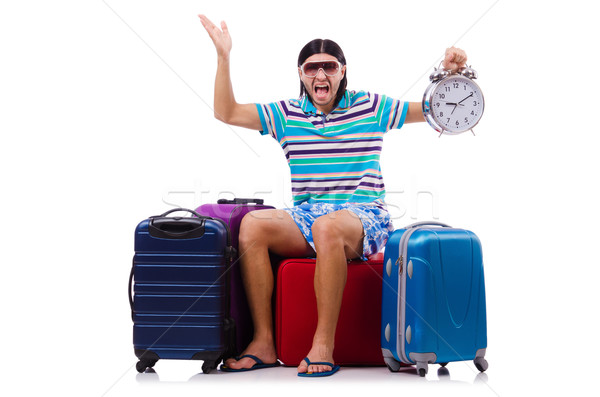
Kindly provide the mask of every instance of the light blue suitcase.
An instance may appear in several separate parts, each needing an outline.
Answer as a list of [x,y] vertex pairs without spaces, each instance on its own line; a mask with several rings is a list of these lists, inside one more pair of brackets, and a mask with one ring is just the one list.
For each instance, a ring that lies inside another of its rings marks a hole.
[[424,377],[428,370],[428,363],[438,363],[443,366],[452,361],[472,360],[479,371],[484,372],[488,366],[484,357],[487,345],[485,292],[481,243],[477,236],[468,230],[457,229],[438,222],[420,222],[395,231],[390,236],[385,248],[382,296],[382,330],[381,341],[384,360],[391,371],[398,371],[401,363],[416,364],[419,375]]

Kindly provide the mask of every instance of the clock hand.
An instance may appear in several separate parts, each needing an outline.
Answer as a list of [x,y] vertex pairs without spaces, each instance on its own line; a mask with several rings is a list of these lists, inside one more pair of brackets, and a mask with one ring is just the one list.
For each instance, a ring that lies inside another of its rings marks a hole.
[[456,109],[458,105],[459,104],[455,104],[453,109],[451,113],[451,116],[453,114]]
[[473,93],[471,93],[471,94],[459,102],[458,103],[459,105],[467,99],[473,96]]
[[445,104],[454,106],[458,105],[459,106],[465,106],[464,104],[452,102],[440,101],[441,102],[445,103]]

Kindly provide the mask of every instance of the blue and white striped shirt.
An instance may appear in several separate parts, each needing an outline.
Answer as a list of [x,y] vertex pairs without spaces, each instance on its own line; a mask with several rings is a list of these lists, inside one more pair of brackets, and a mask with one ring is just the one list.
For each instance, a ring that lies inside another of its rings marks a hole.
[[338,203],[349,202],[364,203],[383,200],[385,192],[380,166],[380,157],[383,140],[383,134],[393,128],[399,128],[403,125],[409,104],[386,96],[360,91],[347,91],[337,107],[328,115],[317,110],[307,97],[265,104],[256,104],[262,125],[262,135],[269,134],[279,142],[284,152],[291,170],[293,200],[295,205],[318,202]]

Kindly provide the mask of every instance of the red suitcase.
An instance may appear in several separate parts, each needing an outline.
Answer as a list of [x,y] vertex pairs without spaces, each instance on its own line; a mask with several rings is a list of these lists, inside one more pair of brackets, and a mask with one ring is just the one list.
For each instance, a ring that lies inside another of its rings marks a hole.
[[[348,274],[337,327],[333,358],[338,365],[385,365],[382,356],[380,339],[383,259],[383,254],[378,254],[369,258],[369,262],[351,261],[348,265]],[[276,344],[278,358],[284,365],[297,366],[310,350],[317,323],[317,310],[313,284],[316,260],[312,259],[287,259],[280,262],[277,271],[275,312]]]

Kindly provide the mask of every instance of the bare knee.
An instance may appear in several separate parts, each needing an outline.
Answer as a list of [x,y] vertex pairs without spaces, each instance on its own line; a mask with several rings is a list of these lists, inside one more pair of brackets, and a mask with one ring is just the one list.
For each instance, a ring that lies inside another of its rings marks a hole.
[[263,214],[257,214],[262,211],[252,211],[245,215],[240,225],[239,236],[239,243],[240,251],[244,251],[249,248],[258,244],[266,242],[267,229],[268,225]]
[[352,214],[347,214],[341,211],[319,217],[313,224],[312,229],[313,240],[318,253],[325,254],[336,252],[343,252],[347,259],[352,259],[362,256],[362,242],[363,232],[362,223]]
[[251,249],[265,250],[283,256],[307,256],[315,253],[314,252],[291,217],[285,211],[272,209],[273,210],[262,210],[250,212],[244,217],[240,226],[239,243],[241,253]]
[[313,224],[311,229],[316,249],[317,247],[317,252],[323,250],[332,251],[332,250],[336,251],[344,248],[344,240],[340,228],[339,222],[336,222],[335,217],[331,217],[326,215],[318,218]]

